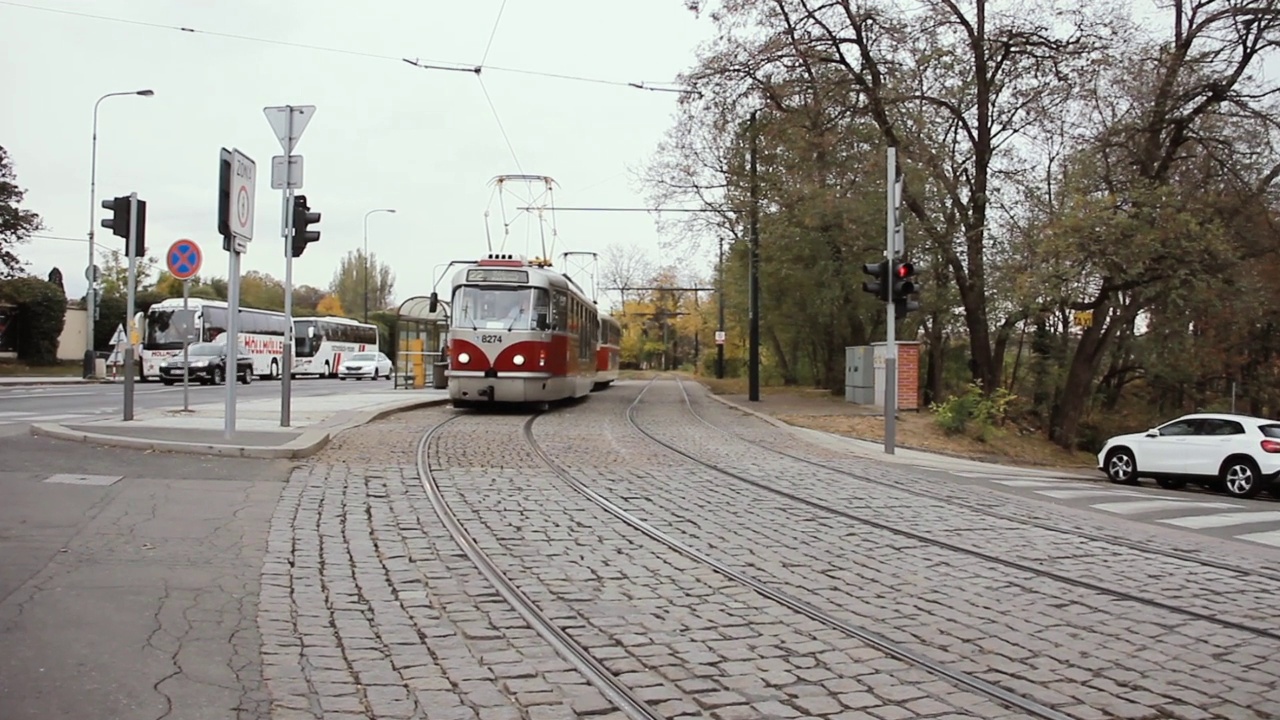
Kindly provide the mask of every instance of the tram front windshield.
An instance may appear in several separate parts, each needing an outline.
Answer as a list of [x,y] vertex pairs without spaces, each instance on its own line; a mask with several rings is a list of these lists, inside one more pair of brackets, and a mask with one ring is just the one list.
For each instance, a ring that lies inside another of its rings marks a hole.
[[499,329],[526,330],[536,328],[537,313],[546,313],[549,305],[547,292],[539,288],[517,287],[487,287],[463,286],[456,291],[453,301],[453,327],[476,329]]

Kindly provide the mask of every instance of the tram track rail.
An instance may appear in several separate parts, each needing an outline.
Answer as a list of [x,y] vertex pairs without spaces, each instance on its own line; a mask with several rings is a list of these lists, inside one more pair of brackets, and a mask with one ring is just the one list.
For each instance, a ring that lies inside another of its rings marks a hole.
[[[1159,601],[1122,590],[1115,589],[1014,560],[1004,558],[850,512],[792,492],[730,470],[704,459],[649,432],[636,421],[635,412],[645,394],[658,378],[651,379],[627,408],[626,417],[631,427],[654,443],[698,465],[724,476],[811,509],[922,543],[1085,590],[1254,635],[1280,642],[1280,631],[1259,627]],[[758,448],[821,468],[827,471],[860,480],[864,477],[781,451],[753,444]],[[690,413],[702,423],[744,443],[749,442],[709,422],[694,411],[682,382],[677,379]],[[1258,573],[1228,566],[1224,568],[1255,577]],[[864,481],[908,492],[893,485],[868,479]],[[1191,558],[1163,552],[1157,554],[1195,562]],[[1027,522],[1011,516],[1004,519],[1021,523]],[[1071,531],[1050,526],[1047,530]],[[1000,516],[991,511],[984,511],[991,516]],[[974,512],[985,512],[974,507]]]
[[445,427],[465,416],[456,414],[425,432],[419,441],[416,452],[418,476],[427,492],[432,507],[452,538],[468,558],[523,620],[608,699],[619,711],[636,720],[666,720],[664,716],[642,700],[587,650],[537,607],[496,564],[461,523],[444,497],[428,458],[431,443]]
[[549,454],[536,439],[533,429],[540,413],[528,418],[523,427],[523,435],[530,448],[550,470],[571,488],[619,520],[652,539],[691,559],[710,567],[724,576],[801,615],[854,638],[896,659],[927,671],[960,687],[1006,706],[1045,720],[1074,720],[1072,716],[967,673],[957,670],[923,655],[868,629],[849,623],[805,600],[778,589],[735,568],[653,526],[595,491]]
[[[1254,569],[1244,568],[1224,562],[1191,554],[1154,546],[1144,543],[1062,526],[974,505],[959,502],[966,510],[990,517],[1055,533],[1130,549],[1145,553],[1234,573],[1242,577],[1254,577],[1280,582],[1280,574]],[[909,495],[934,500],[940,500],[936,495],[853,472],[783,450],[751,443],[755,446],[775,454],[861,482],[886,488]],[[691,415],[698,421],[727,436],[746,443],[750,441],[708,421],[694,410],[682,380],[676,377]]]

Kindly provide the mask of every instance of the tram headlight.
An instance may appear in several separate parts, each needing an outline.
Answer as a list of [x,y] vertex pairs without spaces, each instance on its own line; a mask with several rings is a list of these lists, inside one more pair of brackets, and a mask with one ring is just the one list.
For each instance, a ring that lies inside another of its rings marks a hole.
[[470,357],[468,353],[462,351],[457,357],[460,364],[466,364],[470,362]]
[[525,362],[525,358],[522,354],[518,354],[513,357],[513,361],[516,366],[522,366]]

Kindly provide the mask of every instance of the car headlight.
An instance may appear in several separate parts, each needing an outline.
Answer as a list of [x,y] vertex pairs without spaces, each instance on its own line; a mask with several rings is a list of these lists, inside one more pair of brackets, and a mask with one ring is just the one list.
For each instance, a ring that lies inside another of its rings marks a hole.
[[516,366],[521,366],[525,363],[525,359],[523,355],[518,354],[513,357],[513,361]]
[[207,365],[207,361],[201,360],[191,361],[190,366],[193,367],[203,367]]
[[458,355],[457,358],[460,364],[466,364],[470,362],[470,357],[468,353],[464,352]]

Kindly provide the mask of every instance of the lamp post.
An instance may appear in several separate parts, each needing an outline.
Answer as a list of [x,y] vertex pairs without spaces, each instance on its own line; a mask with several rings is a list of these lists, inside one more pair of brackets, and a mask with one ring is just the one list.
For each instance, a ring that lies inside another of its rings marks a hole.
[[90,221],[88,234],[89,248],[89,262],[85,275],[88,281],[86,330],[87,334],[83,373],[84,378],[92,378],[96,372],[96,363],[94,337],[95,333],[96,287],[95,227],[96,207],[96,154],[98,111],[100,103],[108,97],[134,95],[148,97],[155,95],[153,90],[146,89],[135,91],[106,93],[94,103],[91,160]]
[[368,219],[371,214],[381,212],[385,212],[394,214],[397,210],[384,208],[372,210],[367,212],[364,217],[364,248],[363,252],[364,268],[364,300],[363,321],[367,323],[368,317],[369,293],[368,295],[369,272],[368,239]]

